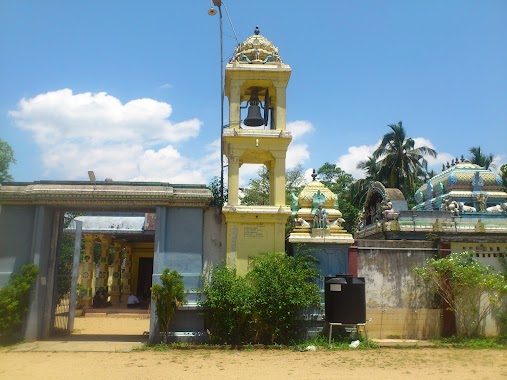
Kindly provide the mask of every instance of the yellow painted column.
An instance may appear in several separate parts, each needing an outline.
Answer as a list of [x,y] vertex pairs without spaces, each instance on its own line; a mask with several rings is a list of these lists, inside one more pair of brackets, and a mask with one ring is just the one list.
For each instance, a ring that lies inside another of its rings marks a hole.
[[229,128],[239,129],[241,124],[241,111],[240,107],[241,105],[240,88],[243,81],[233,81],[230,88],[229,105]]
[[120,293],[121,285],[120,287],[121,279],[121,259],[122,243],[118,241],[114,243],[114,251],[115,251],[112,268],[112,282],[110,291],[111,301],[112,306],[120,306]]
[[228,157],[228,205],[234,206],[239,204],[239,157],[235,156],[231,153]]
[[99,273],[97,286],[97,290],[103,290],[107,291],[108,274],[109,258],[109,250],[111,242],[111,236],[101,235],[99,237],[101,244],[101,254],[99,264]]
[[122,305],[126,305],[127,299],[131,292],[132,276],[132,249],[131,245],[125,245],[125,265],[124,272],[122,278],[123,283],[122,290]]
[[275,154],[274,173],[274,206],[284,206],[286,202],[285,195],[285,152],[278,152]]
[[274,178],[275,180],[274,171],[275,167],[274,166],[274,161],[271,161],[267,164],[266,164],[269,176],[269,205],[275,205],[275,194],[274,196],[275,183]]
[[276,96],[275,119],[275,126],[277,130],[286,130],[286,92],[287,82],[275,81],[273,83],[276,89]]
[[94,278],[94,235],[88,234],[84,234],[84,244],[85,248],[82,260],[80,267],[80,284],[82,288],[87,292],[83,299],[84,308],[90,308],[91,306],[93,294],[92,293],[93,289],[92,282]]

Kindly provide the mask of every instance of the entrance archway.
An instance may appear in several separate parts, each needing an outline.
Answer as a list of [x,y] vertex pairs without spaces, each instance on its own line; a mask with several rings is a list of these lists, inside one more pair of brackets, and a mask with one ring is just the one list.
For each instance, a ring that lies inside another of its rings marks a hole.
[[[7,278],[26,264],[33,263],[39,267],[40,273],[31,295],[29,310],[23,334],[27,342],[50,337],[56,309],[55,297],[57,277],[58,248],[63,229],[63,217],[66,213],[95,214],[114,213],[119,216],[127,214],[156,215],[157,222],[152,234],[153,282],[158,282],[163,269],[168,266],[182,273],[184,282],[189,291],[195,289],[203,267],[203,238],[204,210],[209,204],[212,197],[210,190],[203,185],[173,185],[165,183],[99,182],[74,182],[41,181],[33,183],[5,183],[0,186],[0,245],[4,248],[0,254],[0,272],[6,273]],[[188,307],[181,311],[187,316],[181,318],[181,331],[204,331],[203,322],[197,315],[194,291]],[[108,265],[107,261],[99,263],[98,275],[102,285],[108,286],[109,277],[100,265]],[[149,310],[151,315],[149,333],[155,337],[158,332],[153,310]],[[86,288],[86,296],[91,298],[91,291]],[[92,274],[90,269],[88,277],[91,284]],[[90,256],[88,266],[93,266]],[[113,284],[111,284],[111,295],[113,295]],[[142,272],[146,278],[147,269]],[[121,231],[114,231],[119,236]]]

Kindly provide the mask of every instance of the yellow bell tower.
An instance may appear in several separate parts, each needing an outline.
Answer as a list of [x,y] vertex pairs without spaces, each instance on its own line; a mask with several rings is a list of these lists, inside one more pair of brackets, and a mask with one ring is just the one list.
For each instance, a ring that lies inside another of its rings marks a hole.
[[[229,101],[229,125],[224,129],[222,138],[223,150],[228,162],[228,203],[223,209],[227,226],[227,265],[236,268],[238,274],[243,275],[249,270],[249,259],[262,252],[285,252],[285,224],[291,209],[285,205],[285,162],[287,149],[292,139],[290,132],[286,130],[286,89],[291,72],[290,66],[283,63],[278,54],[278,49],[269,41],[258,33],[260,29],[256,28],[255,33],[237,47],[231,60],[225,67],[225,93]],[[264,164],[268,170],[270,189],[269,205],[257,206],[241,205],[239,197],[239,171],[241,164]],[[242,110],[246,116],[242,120]]]

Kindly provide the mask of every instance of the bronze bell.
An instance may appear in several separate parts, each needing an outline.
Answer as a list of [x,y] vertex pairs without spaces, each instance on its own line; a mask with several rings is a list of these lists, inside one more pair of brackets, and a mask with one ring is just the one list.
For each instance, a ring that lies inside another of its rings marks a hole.
[[245,117],[244,124],[247,126],[254,127],[258,127],[264,125],[265,121],[261,115],[259,103],[260,103],[258,96],[258,90],[252,90],[252,91],[249,103],[250,105],[248,109],[248,113],[246,119]]

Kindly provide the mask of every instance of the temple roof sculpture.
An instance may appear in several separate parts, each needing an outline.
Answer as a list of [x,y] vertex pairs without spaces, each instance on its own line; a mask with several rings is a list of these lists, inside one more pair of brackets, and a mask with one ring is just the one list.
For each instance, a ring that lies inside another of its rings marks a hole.
[[357,223],[357,230],[359,231],[370,225],[374,225],[378,228],[384,220],[395,221],[399,218],[399,213],[408,209],[406,200],[403,194],[399,189],[393,188],[386,188],[381,182],[375,181],[370,183],[363,208],[363,210],[359,213]]
[[254,34],[249,37],[236,48],[233,57],[230,62],[237,61],[241,63],[254,64],[264,64],[270,62],[282,62],[282,61],[278,53],[278,48],[273,45],[274,44],[261,35],[258,27],[256,27]]
[[387,189],[379,182],[371,182],[364,207],[358,218],[358,227],[356,231],[356,238],[381,239],[426,239],[428,234],[438,235],[442,241],[469,241],[473,240],[507,242],[507,193],[502,189],[500,177],[492,171],[466,161],[456,159],[441,172],[430,179],[415,193],[416,206],[409,211],[404,200],[400,203],[402,195],[398,189]]
[[323,184],[316,179],[316,174],[314,169],[313,179],[301,192],[297,198],[293,195],[292,212],[295,222],[295,226],[289,237],[290,243],[315,243],[322,242],[353,243],[353,236],[345,230],[341,225],[346,221],[342,218],[342,214],[338,207],[338,200],[336,195]]
[[502,190],[502,180],[500,176],[489,170],[467,161],[456,159],[441,172],[429,180],[417,190],[414,196],[417,203],[415,207],[416,210],[440,210],[445,209],[446,203],[453,201],[457,202],[458,206],[470,212],[474,209],[483,212],[492,207],[507,201],[507,193]]

